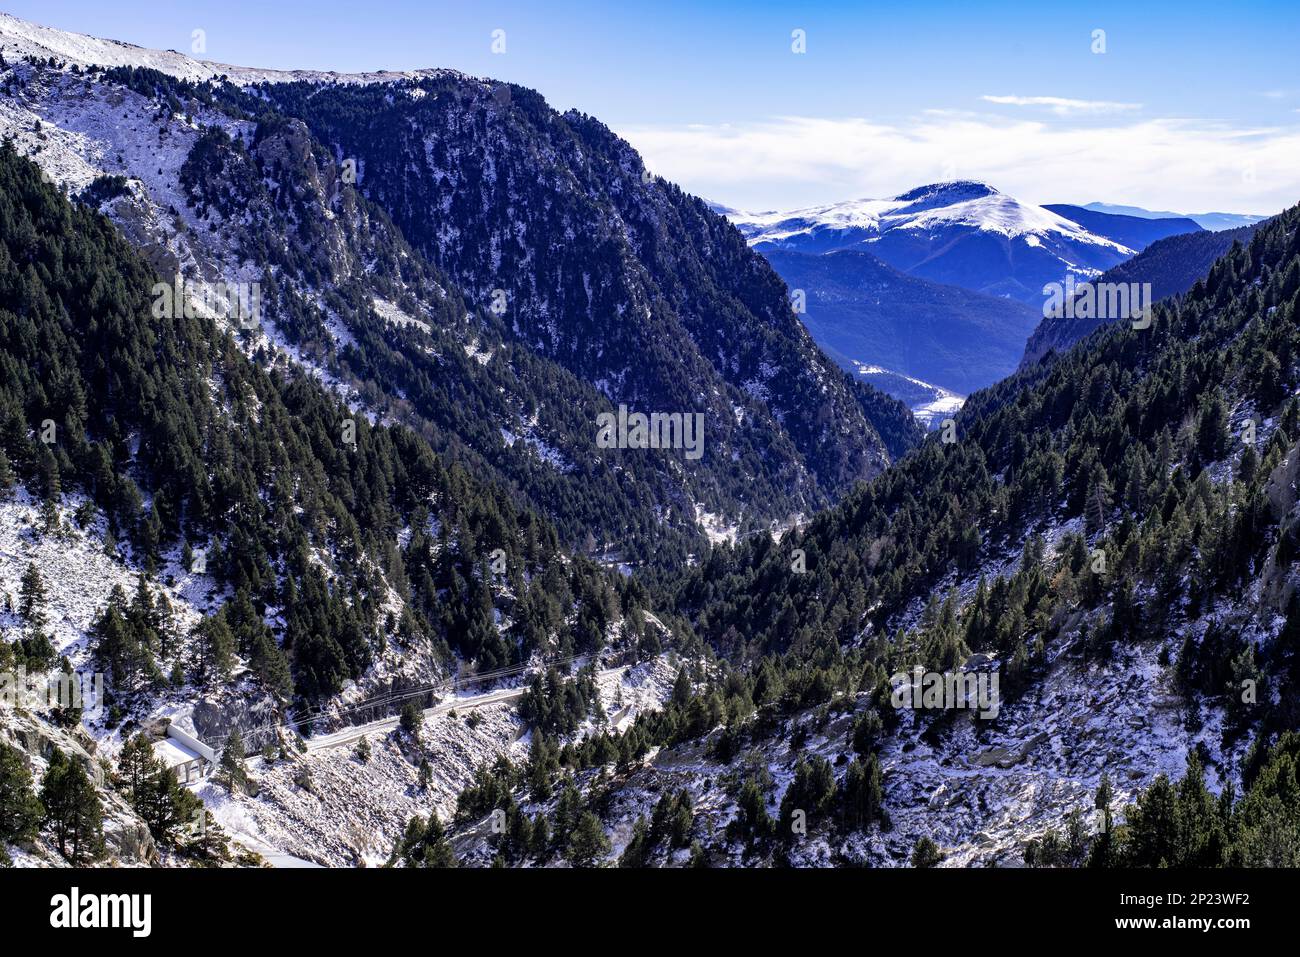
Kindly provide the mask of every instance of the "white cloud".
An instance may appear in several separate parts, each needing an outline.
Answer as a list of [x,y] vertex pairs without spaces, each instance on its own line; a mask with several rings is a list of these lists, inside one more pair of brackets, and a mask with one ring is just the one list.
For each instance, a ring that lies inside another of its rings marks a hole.
[[1046,107],[1056,114],[1062,116],[1076,113],[1099,114],[1134,111],[1141,108],[1141,104],[1106,101],[1083,100],[1049,96],[983,95],[981,99],[990,103],[1002,105]]
[[625,127],[617,131],[642,152],[650,169],[709,199],[748,210],[783,209],[860,197],[889,197],[926,182],[957,178],[980,179],[1024,200],[1035,203],[1104,201],[1191,212],[1218,211],[1273,213],[1300,201],[1300,125],[1250,128],[1192,119],[1095,120],[1084,126],[986,114],[931,111],[902,122],[786,116],[742,124]]

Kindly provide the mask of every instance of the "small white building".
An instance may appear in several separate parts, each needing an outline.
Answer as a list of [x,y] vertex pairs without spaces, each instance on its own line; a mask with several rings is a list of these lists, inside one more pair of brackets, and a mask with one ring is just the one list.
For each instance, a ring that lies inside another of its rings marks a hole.
[[182,784],[196,783],[206,777],[217,764],[217,757],[214,751],[196,738],[172,724],[168,726],[166,738],[153,743],[154,754],[177,779]]

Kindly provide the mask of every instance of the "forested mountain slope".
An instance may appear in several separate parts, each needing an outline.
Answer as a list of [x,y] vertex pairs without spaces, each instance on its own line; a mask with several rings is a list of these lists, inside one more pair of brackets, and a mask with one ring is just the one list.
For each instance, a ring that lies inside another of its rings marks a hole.
[[[298,369],[262,371],[209,318],[155,316],[154,274],[103,217],[62,200],[9,145],[1,152],[5,188],[0,196],[0,264],[4,265],[0,437],[10,485],[17,480],[55,507],[64,496],[85,496],[85,524],[103,519],[109,549],[123,549],[151,574],[182,549],[204,549],[206,574],[232,592],[241,617],[234,627],[240,654],[260,661],[255,671],[268,691],[310,699],[337,692],[345,680],[361,678],[388,641],[410,642],[425,648],[412,659],[462,657],[491,667],[522,659],[550,640],[546,623],[558,624],[570,575],[606,593],[608,586],[590,563],[564,561],[553,526],[512,504],[508,496],[445,464],[407,428],[372,425]],[[156,678],[153,650],[128,643],[113,664],[114,697],[126,701]],[[281,642],[268,642],[262,611],[282,625]],[[514,623],[504,634],[494,625],[494,606]],[[604,636],[584,632],[578,646]]]
[[[94,712],[43,707],[4,719],[4,758],[52,774],[65,758],[92,775],[69,783],[85,796],[86,827],[111,839],[75,850],[5,833],[47,860],[160,862],[233,859],[215,830],[196,842],[177,829],[199,805],[169,777],[165,819],[150,817],[161,805],[106,774],[107,761],[127,762],[134,736],[179,720],[219,749],[231,734],[257,731],[265,768],[290,783],[303,777],[287,719],[338,720],[349,701],[540,658],[592,660],[610,645],[633,659],[656,655],[668,629],[645,626],[645,588],[562,549],[554,526],[515,504],[511,495],[444,461],[405,426],[374,424],[294,363],[265,370],[247,356],[232,333],[206,314],[160,310],[159,277],[103,215],[65,199],[7,141],[0,149],[0,487],[1,540],[0,669],[29,675],[102,673],[106,698]],[[422,747],[418,741],[394,748],[385,773],[414,781]],[[335,862],[352,851],[332,830],[308,855]],[[395,798],[376,795],[373,807],[355,808],[381,832]],[[299,783],[269,806],[258,804],[263,819],[290,814]],[[504,725],[470,744],[487,754],[511,741]],[[458,780],[455,764],[430,772],[446,789]],[[464,749],[454,727],[434,739]]]
[[[1213,263],[1237,242],[1247,243],[1258,225],[1249,225],[1234,229],[1185,233],[1156,241],[1133,258],[1110,269],[1096,279],[1094,284],[1151,284],[1151,302],[1184,293],[1206,274]],[[1096,317],[1062,315],[1044,317],[1025,345],[1022,366],[1037,361],[1051,351],[1063,352],[1110,320]]]
[[[804,628],[844,645],[886,625],[923,589],[960,567],[975,567],[991,548],[1005,547],[1044,523],[1084,519],[1090,536],[1103,542],[1173,586],[1194,557],[1215,576],[1195,575],[1187,587],[1203,599],[1212,589],[1240,581],[1281,546],[1281,569],[1290,561],[1286,535],[1270,543],[1262,528],[1273,526],[1290,511],[1286,495],[1268,497],[1274,470],[1290,453],[1296,370],[1297,213],[1293,210],[1259,231],[1249,246],[1236,246],[1182,301],[1159,307],[1150,329],[1119,328],[1070,352],[1048,370],[1025,372],[974,396],[958,418],[956,442],[932,441],[905,462],[802,529],[796,540],[808,553],[810,574],[766,576],[783,565],[780,547],[754,542],[693,576],[683,595],[711,639],[734,626],[753,648],[788,648]],[[1137,542],[1189,535],[1176,549],[1136,550]],[[1256,422],[1252,445],[1241,440],[1246,419]],[[1122,588],[1136,576],[1115,575],[1110,588]],[[1228,477],[1214,469],[1230,461],[1235,466]],[[794,628],[774,626],[784,616]]]
[[[683,328],[641,328],[642,346],[661,358],[631,361],[627,373],[657,384],[620,390],[608,361],[622,346],[599,344],[603,334],[621,339],[645,317],[633,309],[612,325],[593,304],[573,338],[606,364],[572,361],[519,334],[519,315],[529,301],[470,292],[423,250],[408,246],[403,231],[425,223],[396,223],[368,194],[366,157],[323,143],[297,118],[229,84],[191,84],[152,70],[124,67],[105,72],[42,61],[7,64],[7,97],[0,98],[0,125],[56,179],[104,210],[167,276],[178,270],[187,280],[260,282],[263,287],[263,324],[243,337],[248,351],[305,365],[335,389],[356,396],[371,413],[408,424],[456,462],[511,489],[519,505],[551,517],[567,544],[610,559],[678,566],[706,548],[706,535],[767,528],[824,504],[913,445],[919,434],[900,404],[841,375],[786,313],[780,281],[740,244],[748,269],[723,268],[724,243],[711,243],[673,283],[679,298],[656,314],[671,325],[720,273],[729,277],[730,305],[707,299],[712,315],[746,315],[753,328],[728,332],[735,341],[755,344],[743,378],[734,362],[725,388],[713,364],[683,359],[690,374],[673,373],[679,350],[698,351]],[[700,460],[595,448],[596,417],[624,402],[634,411],[702,412],[708,437]],[[378,96],[416,103],[424,87],[408,81],[375,87]],[[473,91],[488,87],[479,81],[443,75],[420,83]],[[786,383],[820,399],[768,407]],[[470,235],[478,226],[456,221],[467,210],[451,209],[447,227]],[[656,289],[652,271],[627,262],[629,272]],[[310,84],[327,99],[354,95],[326,84]],[[753,294],[766,304],[755,312],[742,303]],[[517,265],[520,277],[531,274],[526,255]],[[572,243],[562,237],[546,242],[561,250]],[[584,210],[595,199],[568,196]],[[701,327],[728,329],[721,319]]]
[[[667,410],[704,408],[725,445],[734,430],[759,429],[787,437],[817,487],[831,494],[878,470],[882,449],[896,454],[907,447],[888,402],[841,374],[820,354],[794,314],[781,281],[728,223],[701,201],[647,172],[637,152],[593,118],[576,112],[558,115],[534,91],[447,75],[395,87],[282,84],[258,88],[280,111],[304,119],[318,137],[344,157],[357,157],[360,190],[389,212],[415,246],[444,269],[475,304],[488,304],[503,290],[507,322],[520,340],[596,385],[613,401]],[[774,466],[758,462],[760,474]]]

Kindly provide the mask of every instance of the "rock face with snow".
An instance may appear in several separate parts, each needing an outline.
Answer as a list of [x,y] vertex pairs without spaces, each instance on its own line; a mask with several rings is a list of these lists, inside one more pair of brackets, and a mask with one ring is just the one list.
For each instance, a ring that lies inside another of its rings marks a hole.
[[[1222,753],[1219,736],[1221,719],[1212,709],[1190,717],[1166,670],[1156,662],[1162,651],[1149,647],[1105,663],[1088,662],[1076,645],[1059,649],[1036,691],[1006,706],[996,722],[982,722],[964,715],[941,732],[927,731],[928,720],[909,714],[884,744],[878,757],[888,826],[845,834],[830,821],[803,834],[778,835],[778,859],[800,867],[907,867],[917,840],[927,836],[944,850],[944,867],[1020,867],[1028,842],[1061,827],[1070,814],[1083,811],[1090,832],[1097,827],[1091,801],[1104,773],[1110,778],[1118,807],[1130,801],[1161,774],[1177,779],[1185,770],[1186,756],[1200,746],[1224,772],[1212,771],[1213,787],[1239,783],[1234,768],[1244,756],[1244,742]],[[738,755],[729,761],[718,755],[720,734],[657,751],[627,776],[610,782],[593,773],[583,776],[582,786],[600,797],[615,854],[624,849],[640,817],[649,819],[662,795],[688,793],[694,816],[689,841],[701,845],[711,866],[765,866],[770,860],[767,852],[728,831],[744,818],[738,785],[749,773],[771,777],[763,809],[779,822],[782,802],[800,763],[822,759],[838,771],[854,759],[854,722],[874,704],[865,692],[831,710],[817,709],[795,714],[773,734],[744,739]],[[492,853],[482,830],[469,829],[460,849],[470,861],[488,864]],[[689,856],[685,850],[661,849],[653,862],[666,866],[685,866]],[[554,808],[550,801],[528,804],[533,813]]]
[[[200,82],[221,77],[240,83],[305,81],[350,83],[385,82],[456,72],[447,70],[385,71],[361,74],[299,70],[287,71],[235,66],[204,60],[172,50],[159,51],[112,39],[104,39],[48,27],[0,12],[0,31],[5,52],[10,55],[57,59],[69,63],[110,67],[141,67],[154,70],[189,81]],[[200,34],[191,38],[197,47],[204,39]]]
[[1132,256],[1135,251],[1044,208],[1025,204],[983,183],[961,181],[923,186],[890,199],[866,199],[784,212],[730,212],[729,217],[755,248],[811,253],[863,249],[897,269],[919,277],[1032,304],[1042,304],[1044,283],[1063,282],[1069,273],[1079,278],[1092,277]]
[[[346,745],[324,746],[313,740],[307,751],[283,761],[255,761],[256,798],[231,794],[214,781],[198,791],[226,833],[276,864],[314,863],[323,866],[376,866],[384,864],[410,819],[435,813],[445,822],[456,816],[458,796],[474,779],[476,773],[504,758],[521,764],[528,759],[532,734],[511,703],[493,703],[493,694],[470,695],[445,702],[426,713],[414,735],[388,725],[352,728]],[[603,672],[597,685],[603,718],[585,723],[578,735],[625,728],[639,715],[661,705],[671,687],[674,665],[667,656]],[[360,753],[358,734],[365,738],[366,748]]]

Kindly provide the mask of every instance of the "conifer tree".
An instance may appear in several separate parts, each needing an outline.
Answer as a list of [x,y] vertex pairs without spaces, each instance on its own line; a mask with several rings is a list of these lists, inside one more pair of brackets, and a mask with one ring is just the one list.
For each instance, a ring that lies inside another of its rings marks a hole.
[[617,863],[620,868],[642,868],[646,866],[648,857],[648,847],[649,827],[644,817],[639,815],[633,827],[633,833]]
[[531,832],[529,852],[532,858],[539,862],[544,862],[550,853],[551,843],[551,835],[547,820],[544,814],[540,813],[533,818]]
[[418,703],[414,701],[408,701],[402,707],[399,720],[399,728],[418,742],[421,727],[423,722],[423,713]]
[[45,606],[47,595],[42,576],[34,563],[29,563],[21,580],[20,593],[19,613],[30,628],[36,631],[43,629],[46,623]]
[[915,843],[911,860],[912,867],[922,869],[935,867],[942,861],[943,857],[939,848],[932,839],[927,836],[923,836]]
[[844,825],[850,830],[864,829],[880,815],[883,798],[883,792],[878,759],[871,753],[864,764],[855,759],[850,764],[846,773],[844,789]]
[[1094,466],[1089,478],[1085,503],[1085,519],[1089,532],[1094,533],[1104,529],[1109,519],[1113,494],[1113,490],[1105,467],[1098,461]]
[[42,783],[41,802],[45,809],[44,828],[49,830],[61,854],[75,866],[82,866],[100,858],[104,849],[102,826],[102,804],[91,781],[78,763],[56,749],[52,756]]
[[176,845],[179,838],[178,829],[192,819],[201,805],[199,799],[179,784],[175,776],[154,754],[151,743],[145,735],[139,734],[128,741],[120,754],[116,778],[117,784],[133,808],[145,822],[155,840],[165,845]]
[[246,787],[248,779],[244,763],[245,749],[239,729],[231,729],[220,759],[219,771],[220,777],[229,792],[233,793]]
[[116,703],[140,690],[145,682],[159,677],[152,654],[129,612],[121,589],[115,586],[110,595],[108,603],[91,626],[91,646],[97,666],[105,674],[108,692]]
[[708,857],[702,845],[697,841],[692,843],[690,851],[690,857],[688,866],[693,869],[706,868],[710,867]]
[[423,839],[422,866],[433,868],[446,868],[455,867],[457,863],[450,842],[447,838],[445,829],[436,813],[430,815]]
[[119,755],[117,771],[117,784],[125,793],[129,802],[135,805],[142,804],[149,781],[155,770],[157,762],[149,739],[143,734],[137,734],[125,743]]
[[1215,390],[1202,405],[1198,416],[1196,430],[1196,450],[1202,462],[1207,464],[1223,457],[1228,439],[1229,410],[1222,394],[1219,390]]
[[387,866],[394,866],[399,863],[403,866],[411,868],[450,868],[458,865],[445,829],[435,812],[425,821],[418,817],[411,818],[402,836],[395,845]]
[[282,702],[288,700],[292,695],[293,688],[291,672],[287,658],[268,631],[264,629],[257,632],[252,644],[250,666],[269,692]]
[[575,867],[584,868],[595,867],[610,851],[611,845],[599,818],[592,812],[583,809],[578,816],[568,842],[567,858]]
[[222,611],[215,615],[206,616],[195,626],[194,633],[192,671],[195,681],[200,684],[206,684],[216,680],[228,680],[234,668],[236,640]]

